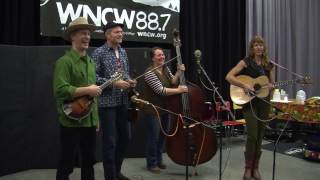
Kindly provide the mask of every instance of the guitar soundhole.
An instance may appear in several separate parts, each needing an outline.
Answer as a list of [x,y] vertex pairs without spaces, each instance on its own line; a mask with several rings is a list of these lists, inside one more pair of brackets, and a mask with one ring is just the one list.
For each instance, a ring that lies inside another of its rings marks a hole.
[[260,84],[255,84],[253,88],[254,88],[255,91],[258,91],[262,88]]

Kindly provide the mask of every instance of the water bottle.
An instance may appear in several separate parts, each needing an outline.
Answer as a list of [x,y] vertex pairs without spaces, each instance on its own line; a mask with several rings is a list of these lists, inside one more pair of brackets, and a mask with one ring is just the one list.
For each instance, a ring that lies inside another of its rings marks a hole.
[[280,96],[281,100],[285,100],[285,98],[287,95],[285,91],[286,90],[281,89],[280,92]]
[[280,97],[280,93],[279,89],[275,89],[273,93],[273,98],[271,98],[275,101],[279,101],[281,98]]
[[306,99],[306,95],[305,91],[301,90],[299,90],[298,92],[297,90],[296,97],[296,102],[300,104],[304,104],[304,102]]

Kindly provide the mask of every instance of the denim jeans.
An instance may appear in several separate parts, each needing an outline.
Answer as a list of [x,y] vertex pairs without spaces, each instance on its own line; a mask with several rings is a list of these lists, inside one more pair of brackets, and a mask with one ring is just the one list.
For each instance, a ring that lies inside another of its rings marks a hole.
[[103,160],[104,172],[105,180],[116,180],[120,173],[123,160],[125,155],[126,149],[130,139],[128,116],[128,105],[122,105],[114,107],[99,108],[99,114],[102,133]]
[[[146,155],[147,167],[149,169],[154,167],[162,163],[162,154],[164,150],[165,136],[160,130],[160,126],[159,124],[158,117],[154,115],[148,114],[147,114],[144,119],[145,119],[147,135],[146,151]],[[169,132],[170,124],[170,119],[168,114],[164,114],[160,116],[163,129],[167,132]]]

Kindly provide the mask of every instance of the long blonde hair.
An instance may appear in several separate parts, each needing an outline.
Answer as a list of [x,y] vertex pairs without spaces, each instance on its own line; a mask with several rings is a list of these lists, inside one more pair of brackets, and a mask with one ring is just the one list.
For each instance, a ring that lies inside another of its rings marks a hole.
[[270,62],[268,56],[267,48],[266,44],[264,40],[261,36],[256,36],[250,41],[249,46],[248,53],[250,58],[253,59],[254,59],[255,54],[254,49],[253,51],[254,45],[255,43],[262,44],[264,48],[264,51],[262,55],[262,62],[261,62],[264,67],[267,67],[268,66]]

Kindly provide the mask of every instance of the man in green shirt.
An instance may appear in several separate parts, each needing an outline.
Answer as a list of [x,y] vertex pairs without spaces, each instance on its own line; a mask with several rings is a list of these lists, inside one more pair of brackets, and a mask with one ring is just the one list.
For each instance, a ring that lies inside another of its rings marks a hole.
[[[73,170],[73,158],[76,147],[79,146],[81,158],[81,180],[94,180],[94,171],[93,167],[95,160],[96,129],[99,120],[97,110],[96,97],[100,95],[101,91],[100,87],[96,85],[95,65],[91,58],[87,55],[86,51],[89,46],[91,32],[95,30],[95,26],[88,23],[87,19],[80,17],[70,23],[64,34],[64,38],[72,44],[72,48],[56,61],[54,70],[53,85],[54,96],[55,96],[60,125],[60,141],[61,143],[60,158],[57,170],[56,179],[59,180],[69,180],[69,174],[71,174]],[[70,118],[64,110],[64,103],[79,97],[88,95],[86,96],[94,97],[92,105],[89,112],[85,117],[77,119]]]

